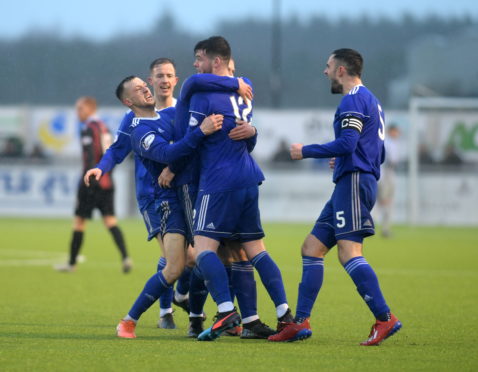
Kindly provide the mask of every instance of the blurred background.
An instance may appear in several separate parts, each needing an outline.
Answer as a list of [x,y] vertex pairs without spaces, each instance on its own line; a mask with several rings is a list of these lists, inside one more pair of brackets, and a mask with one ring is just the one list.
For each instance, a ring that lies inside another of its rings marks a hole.
[[[76,189],[81,171],[78,121],[75,115],[74,102],[79,96],[90,95],[98,98],[100,115],[114,133],[125,111],[114,96],[114,88],[124,76],[134,74],[147,77],[149,63],[158,56],[175,59],[181,81],[193,72],[193,48],[196,42],[212,35],[222,35],[230,42],[236,63],[236,74],[252,79],[255,91],[254,125],[258,128],[259,140],[254,155],[264,170],[266,181],[261,188],[261,213],[266,221],[314,221],[334,187],[326,160],[289,161],[288,148],[292,142],[322,143],[333,139],[332,120],[341,96],[330,95],[329,81],[322,74],[327,58],[334,49],[348,47],[361,51],[365,61],[363,80],[382,102],[387,126],[397,127],[395,175],[394,222],[425,225],[478,225],[478,1],[468,0],[422,2],[410,0],[397,1],[345,0],[338,2],[273,0],[229,2],[211,1],[139,1],[127,6],[111,0],[64,3],[46,0],[3,3],[3,19],[0,28],[0,216],[72,217]],[[116,203],[119,217],[136,216],[132,160],[128,159],[114,171],[117,188]],[[379,205],[375,214],[380,220]]]

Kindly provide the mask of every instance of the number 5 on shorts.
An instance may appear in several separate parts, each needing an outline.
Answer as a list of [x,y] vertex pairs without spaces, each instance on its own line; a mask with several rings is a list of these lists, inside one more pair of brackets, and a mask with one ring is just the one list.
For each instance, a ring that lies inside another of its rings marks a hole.
[[346,224],[344,216],[343,217],[344,211],[338,211],[336,212],[337,228],[343,228],[345,225]]

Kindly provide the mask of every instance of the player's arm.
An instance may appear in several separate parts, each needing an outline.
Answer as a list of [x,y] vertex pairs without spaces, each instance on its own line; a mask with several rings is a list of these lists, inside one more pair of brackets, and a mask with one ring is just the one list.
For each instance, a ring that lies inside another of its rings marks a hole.
[[180,158],[191,154],[199,145],[204,138],[222,128],[223,115],[211,115],[203,120],[200,126],[191,131],[181,140],[175,143],[171,144],[155,131],[151,130],[149,126],[139,125],[131,132],[131,139],[133,150],[142,157],[164,164],[168,164]]
[[229,138],[236,141],[241,140],[245,140],[247,147],[249,153],[253,151],[257,142],[257,129],[249,122],[244,121],[240,120],[236,120],[237,126],[229,132]]
[[242,99],[248,99],[252,100],[253,94],[251,85],[246,83],[242,78],[236,78],[211,74],[195,74],[186,79],[181,88],[179,100],[188,101],[194,93],[201,92],[219,91],[224,92],[236,92],[244,98]]
[[291,155],[292,159],[297,160],[304,158],[327,158],[343,156],[350,154],[355,150],[360,137],[363,125],[361,119],[354,117],[342,118],[342,128],[338,137],[333,141],[323,144],[315,144],[304,146],[300,144],[291,144]]

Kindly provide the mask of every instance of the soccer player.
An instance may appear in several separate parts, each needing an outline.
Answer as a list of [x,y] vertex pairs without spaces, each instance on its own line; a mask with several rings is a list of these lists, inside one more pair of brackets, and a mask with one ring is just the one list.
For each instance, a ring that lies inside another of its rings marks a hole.
[[[262,239],[264,235],[260,221],[258,205],[258,186],[264,179],[262,172],[251,156],[246,141],[233,141],[229,136],[229,132],[236,127],[236,120],[250,121],[252,113],[252,103],[249,99],[245,101],[236,94],[226,94],[222,92],[200,93],[193,94],[190,101],[189,110],[190,115],[189,128],[194,131],[198,124],[212,113],[220,113],[224,115],[223,128],[203,141],[199,149],[200,167],[199,191],[195,205],[194,232],[194,248],[197,254],[196,264],[200,273],[205,280],[207,287],[218,307],[217,319],[212,326],[198,336],[198,340],[211,340],[220,336],[223,331],[235,327],[241,322],[241,318],[234,308],[228,286],[228,278],[225,268],[217,254],[220,241],[229,239],[239,241],[247,256],[259,273],[261,279],[275,304],[279,320],[291,318],[283,285],[280,271],[265,249]],[[227,41],[221,37],[211,37],[205,41],[203,48],[196,51],[195,67],[201,71],[226,77],[229,73],[228,64],[231,57],[231,50]]]
[[[76,270],[77,259],[82,245],[87,219],[91,219],[93,210],[98,207],[103,217],[103,222],[110,232],[121,255],[123,272],[128,273],[132,267],[132,262],[128,255],[123,235],[115,216],[114,203],[114,185],[110,173],[99,181],[95,181],[91,188],[87,188],[81,180],[78,186],[72,239],[70,245],[70,255],[69,260],[66,264],[56,265],[55,269],[61,272],[72,272]],[[83,174],[98,162],[111,143],[111,136],[105,124],[96,116],[97,106],[96,98],[85,96],[78,99],[76,103],[77,115],[81,123],[81,135],[83,167]]]
[[[226,331],[227,335],[239,335],[244,339],[255,339],[260,338],[265,339],[276,332],[260,321],[257,311],[257,296],[253,268],[240,244],[229,240],[220,245],[218,252],[220,259],[225,265],[228,276],[231,299],[237,297],[242,317],[242,323],[244,327],[237,326]],[[191,274],[191,286],[189,296],[190,310],[190,323],[188,331],[188,337],[196,337],[203,332],[203,308],[208,292],[196,267]],[[198,170],[197,155],[186,162],[186,169],[181,171],[175,179],[180,199],[188,217],[188,227],[192,229],[192,207],[194,203],[198,180],[195,174]],[[249,153],[253,150],[257,137],[257,131],[251,124],[241,120],[236,120],[237,126],[229,132],[229,138],[236,141],[245,140]],[[180,97],[178,107],[184,108],[176,113],[177,140],[183,137],[187,130],[189,118],[188,112],[189,100],[184,97]],[[161,185],[168,187],[171,179],[171,173],[166,167],[159,179]],[[195,57],[200,53],[204,53],[208,40],[204,40],[197,43],[194,49]],[[194,67],[201,76],[210,75],[195,60]],[[228,64],[228,76],[233,77],[235,70],[234,62],[231,57]],[[244,99],[252,99],[252,90],[249,95],[245,94]]]
[[380,166],[384,159],[384,143],[385,133],[383,112],[379,101],[362,83],[361,77],[363,62],[362,56],[356,51],[351,49],[338,49],[333,52],[328,60],[324,73],[331,81],[331,93],[344,95],[334,117],[335,140],[321,145],[317,144],[305,146],[301,144],[291,144],[291,159],[298,160],[305,158],[335,158],[333,178],[335,185],[334,192],[322,211],[311,232],[306,238],[301,249],[303,265],[302,281],[299,285],[297,312],[294,321],[285,325],[280,333],[269,337],[269,341],[294,341],[312,336],[309,319],[315,301],[322,284],[324,256],[336,245],[338,246],[338,258],[354,282],[358,292],[370,309],[376,319],[369,336],[361,345],[377,345],[400,329],[402,324],[391,312],[383,296],[376,276],[372,268],[363,256],[363,239],[374,234],[374,225],[371,215],[372,208],[376,200],[377,182],[380,176]]
[[[174,116],[170,110],[163,110],[160,115],[154,108],[154,100],[146,83],[136,76],[128,76],[118,86],[116,94],[123,104],[131,108],[136,117],[131,125],[131,146],[155,181],[162,170],[169,163],[193,152],[205,137],[220,129],[222,125],[223,115],[212,115],[203,121],[201,125],[180,141],[173,143],[173,122]],[[155,194],[156,202],[161,223],[161,237],[163,241],[167,265],[148,280],[143,290],[126,316],[122,319],[117,328],[117,336],[125,338],[135,338],[135,326],[141,315],[162,295],[168,291],[182,272],[184,268],[186,257],[186,231],[184,214],[174,189],[161,189],[156,182]]]

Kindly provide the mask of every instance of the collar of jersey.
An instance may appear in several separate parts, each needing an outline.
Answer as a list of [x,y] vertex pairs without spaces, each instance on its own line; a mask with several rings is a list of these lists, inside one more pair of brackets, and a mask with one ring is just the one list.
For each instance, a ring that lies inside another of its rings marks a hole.
[[157,115],[154,117],[136,117],[137,119],[144,120],[155,120],[160,119],[160,116],[158,112],[157,111]]

